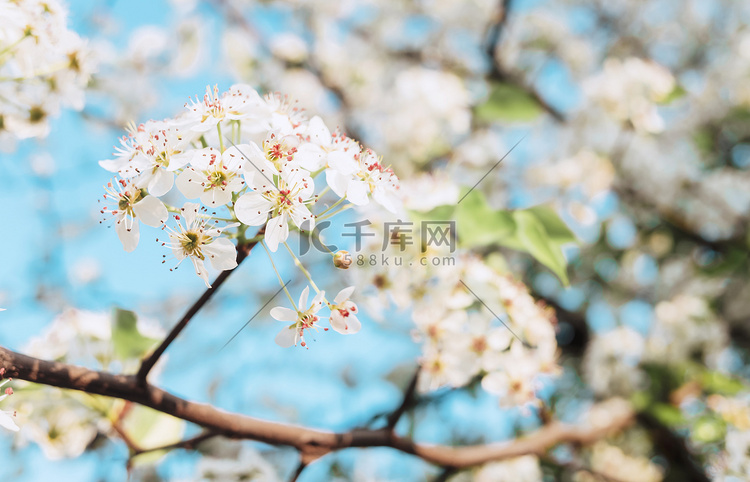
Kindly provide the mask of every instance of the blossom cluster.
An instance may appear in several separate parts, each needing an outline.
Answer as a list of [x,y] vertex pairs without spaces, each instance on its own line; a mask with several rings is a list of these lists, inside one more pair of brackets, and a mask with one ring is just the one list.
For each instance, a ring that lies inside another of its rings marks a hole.
[[712,312],[706,300],[692,295],[680,294],[671,299],[660,302],[655,306],[655,321],[646,335],[626,326],[619,326],[612,330],[595,336],[589,344],[582,367],[584,378],[595,394],[603,396],[609,394],[628,395],[643,387],[646,381],[645,374],[640,368],[642,363],[677,364],[698,360],[710,369],[720,369],[720,361],[728,346],[728,337],[725,326]]
[[[309,288],[305,288],[298,307],[285,288],[295,311],[277,307],[272,313],[276,319],[292,323],[289,330],[283,330],[276,342],[285,347],[304,340],[304,330],[315,327],[319,318],[315,313],[325,303],[332,310],[331,327],[342,333],[353,333],[359,329],[355,305],[349,299],[353,288],[345,289],[331,302],[326,300],[286,242],[291,231],[311,232],[317,221],[329,218],[353,206],[365,206],[372,200],[393,213],[399,206],[399,180],[391,169],[383,165],[376,153],[338,131],[331,132],[319,116],[308,120],[297,104],[278,94],[262,96],[248,85],[236,84],[220,95],[218,87],[207,88],[204,98],[188,102],[182,115],[160,121],[153,120],[130,128],[127,136],[122,137],[113,159],[101,161],[100,166],[118,175],[106,188],[102,214],[113,219],[117,233],[126,251],[135,250],[140,238],[139,223],[162,228],[168,237],[160,243],[169,248],[179,263],[189,257],[199,277],[210,287],[205,261],[209,260],[216,270],[227,270],[236,267],[235,238],[241,244],[254,236],[245,235],[249,227],[261,227],[253,241],[261,241],[269,256],[283,244],[308,278],[317,293],[312,305],[307,304]],[[181,207],[168,205],[175,189],[188,201]],[[174,213],[174,224],[167,224],[170,212]]]
[[[489,392],[499,396],[502,404],[521,406],[537,402],[537,392],[544,382],[544,378],[559,373],[554,312],[533,298],[524,284],[495,271],[478,258],[467,255],[460,260],[458,283],[455,271],[443,270],[432,281],[434,287],[430,295],[415,304],[413,319],[416,325],[415,339],[423,341],[421,390],[432,390],[445,385],[456,387],[467,385],[474,377],[480,377],[482,387]],[[467,280],[469,291],[462,280]]]
[[589,97],[615,118],[621,122],[629,121],[636,130],[648,133],[657,133],[664,130],[664,121],[657,110],[657,104],[666,100],[675,89],[677,83],[670,71],[658,64],[635,57],[631,57],[624,60],[609,58],[604,64],[603,72],[596,76],[589,78],[584,84],[584,89]]
[[82,110],[84,102],[84,90],[94,69],[94,63],[86,42],[66,26],[67,12],[59,0],[26,0],[21,2],[1,2],[0,7],[0,137],[7,140],[46,136],[49,131],[48,118],[58,113],[61,106]]
[[[502,405],[526,406],[538,403],[538,392],[549,378],[560,373],[557,361],[556,321],[553,311],[533,298],[524,284],[489,266],[485,260],[475,254],[459,251],[450,256],[446,247],[424,247],[415,243],[410,251],[391,246],[385,256],[404,256],[403,266],[420,266],[412,269],[391,265],[364,266],[353,272],[356,284],[373,287],[366,299],[371,312],[382,311],[392,303],[399,308],[411,308],[412,338],[422,344],[421,367],[418,388],[423,393],[443,387],[461,387],[478,380],[486,391],[498,396]],[[438,265],[418,263],[420,259],[453,259],[449,263]]]

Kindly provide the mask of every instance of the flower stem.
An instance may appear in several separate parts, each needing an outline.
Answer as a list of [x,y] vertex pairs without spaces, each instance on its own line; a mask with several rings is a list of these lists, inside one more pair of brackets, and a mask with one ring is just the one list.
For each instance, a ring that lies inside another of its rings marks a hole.
[[327,185],[317,196],[315,202],[316,203],[317,203],[319,199],[323,197],[330,189],[329,185],[328,187]]
[[263,247],[267,254],[274,270],[277,276],[278,280],[284,291],[286,295],[292,304],[296,311],[299,311],[299,309],[291,296],[276,267],[271,254],[266,245],[265,240],[260,243]]
[[325,216],[316,218],[316,222],[319,222],[323,220],[328,219],[344,211],[353,207],[353,204],[347,204],[339,209]]
[[324,215],[342,203],[345,199],[346,198],[341,198],[328,208],[315,216],[319,217]]
[[222,132],[221,127],[221,122],[217,122],[217,127],[218,135],[220,147],[220,152],[223,153],[225,149],[224,150],[224,145]]
[[[308,270],[304,267],[302,263],[294,253],[291,249],[286,242],[282,242],[294,260],[296,266],[301,270],[312,286],[316,292],[316,293],[320,293],[320,290],[315,283],[312,278]],[[328,303],[324,297],[323,301]]]

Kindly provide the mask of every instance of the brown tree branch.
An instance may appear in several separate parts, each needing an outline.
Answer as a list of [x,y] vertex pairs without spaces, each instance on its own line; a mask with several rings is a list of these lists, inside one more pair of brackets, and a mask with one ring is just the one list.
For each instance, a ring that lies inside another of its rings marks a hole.
[[[158,347],[146,358],[142,362],[136,376],[138,380],[141,384],[145,384],[148,375],[159,359],[170,345],[198,312],[211,298],[214,294],[229,277],[235,269],[222,271],[217,277],[211,287],[207,289],[199,299],[191,306]],[[239,266],[242,262],[249,254],[258,241],[252,241],[237,246],[237,265]],[[256,236],[264,234],[265,230],[265,226],[258,231]]]
[[343,434],[257,419],[240,414],[227,412],[206,404],[189,401],[178,397],[148,383],[141,383],[135,375],[118,375],[77,366],[34,358],[0,347],[0,367],[4,367],[8,376],[36,383],[131,401],[201,426],[215,434],[241,439],[249,439],[276,445],[294,446],[300,453],[302,462],[307,464],[331,452],[352,447],[388,447],[417,456],[428,462],[445,467],[464,468],[492,461],[530,454],[542,455],[551,447],[563,443],[586,445],[624,429],[633,423],[635,416],[634,412],[625,401],[609,402],[613,407],[595,406],[589,420],[576,426],[554,421],[523,437],[512,441],[484,445],[457,447],[419,444],[395,434],[389,429],[356,429]]
[[388,416],[387,423],[387,428],[393,430],[398,422],[405,412],[413,406],[419,377],[421,370],[421,366],[416,369],[416,370],[407,387],[403,397],[402,402],[398,408]]

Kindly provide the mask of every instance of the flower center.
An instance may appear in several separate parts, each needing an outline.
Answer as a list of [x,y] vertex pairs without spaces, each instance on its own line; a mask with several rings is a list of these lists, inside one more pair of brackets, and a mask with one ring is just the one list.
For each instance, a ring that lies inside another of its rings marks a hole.
[[217,170],[208,173],[208,185],[206,190],[213,189],[226,186],[228,182],[234,175],[233,173],[227,173],[221,170]]
[[201,251],[201,246],[204,242],[204,238],[203,234],[199,232],[188,231],[183,234],[180,244],[183,251],[189,256],[195,256],[201,259],[205,259]]

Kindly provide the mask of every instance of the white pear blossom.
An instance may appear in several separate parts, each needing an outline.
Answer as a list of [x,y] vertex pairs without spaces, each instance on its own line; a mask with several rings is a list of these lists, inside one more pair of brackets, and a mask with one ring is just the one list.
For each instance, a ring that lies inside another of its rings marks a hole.
[[366,149],[356,154],[349,159],[348,156],[338,156],[329,160],[329,167],[326,171],[326,181],[333,191],[340,197],[344,197],[355,205],[363,206],[369,203],[369,195],[389,211],[396,213],[399,205],[398,191],[399,185],[398,179],[390,168],[386,168],[381,164],[378,156],[371,149]]
[[222,153],[218,150],[211,147],[198,150],[194,153],[190,167],[186,168],[177,178],[178,189],[189,199],[199,198],[204,205],[211,207],[223,206],[231,202],[233,193],[242,189],[245,183],[240,175],[244,168],[244,161],[243,152],[250,146],[244,145],[230,147]]
[[191,144],[193,137],[192,133],[182,131],[165,121],[150,121],[136,127],[132,125],[129,129],[129,135],[120,140],[121,146],[116,150],[115,159],[98,162],[102,167],[112,172],[116,172],[123,178],[137,177],[136,185],[147,188],[153,196],[162,196],[171,190],[174,184],[174,172],[182,168],[191,161],[194,154]]
[[347,166],[354,162],[356,156],[360,150],[360,146],[353,140],[338,133],[332,134],[319,115],[310,119],[306,132],[302,135],[305,142],[299,147],[299,151],[295,157],[299,162],[301,166],[310,171],[316,171],[324,167]]
[[273,179],[283,173],[289,175],[300,171],[300,165],[296,158],[297,149],[300,144],[299,137],[290,135],[280,136],[272,133],[262,142],[262,148],[252,142],[242,150],[246,160],[244,176],[248,186],[252,186],[256,191],[264,191],[273,188]]
[[669,70],[654,62],[632,57],[623,60],[610,58],[605,61],[603,72],[587,80],[584,84],[584,90],[591,99],[599,103],[607,112],[620,121],[630,121],[637,130],[650,133],[657,133],[664,130],[665,124],[657,109],[657,103],[665,98],[675,89],[676,83],[672,74]]
[[275,338],[275,342],[280,346],[286,348],[296,344],[300,342],[301,346],[305,347],[306,343],[304,339],[305,330],[317,328],[317,324],[320,319],[316,314],[322,307],[325,292],[321,291],[316,295],[308,307],[309,287],[305,287],[300,296],[297,310],[281,307],[274,307],[270,312],[271,316],[275,319],[283,322],[292,323],[282,329]]
[[182,121],[188,129],[198,132],[205,132],[218,126],[223,120],[239,120],[249,117],[257,117],[266,107],[255,90],[245,84],[237,84],[231,88],[220,97],[218,86],[214,86],[213,91],[208,86],[202,101],[198,100],[185,105],[189,112]]
[[110,214],[115,220],[115,229],[124,248],[127,252],[131,252],[137,247],[140,236],[138,219],[153,227],[159,227],[165,222],[168,216],[168,212],[165,206],[157,197],[149,195],[146,190],[138,187],[129,180],[118,179],[108,183],[105,189],[104,199],[112,206],[104,206],[100,212],[105,215]]
[[334,331],[343,334],[356,334],[361,328],[361,323],[356,316],[358,309],[355,303],[350,300],[350,298],[355,289],[355,286],[351,286],[340,291],[334,299],[334,303],[328,305],[331,311],[330,320],[330,324]]
[[11,140],[45,136],[50,132],[49,119],[59,113],[61,106],[67,106],[80,111],[84,105],[84,91],[96,66],[86,41],[67,28],[67,11],[58,1],[25,0],[21,2],[5,0],[0,7],[0,137]]
[[299,171],[290,175],[279,175],[278,182],[273,187],[262,191],[250,191],[242,195],[235,204],[235,214],[238,220],[245,224],[252,226],[258,226],[266,223],[269,213],[272,217],[267,223],[265,240],[270,250],[275,252],[280,244],[288,238],[289,232],[288,223],[290,219],[301,229],[310,230],[314,225],[314,219],[306,204],[313,201],[314,184],[311,178],[306,176]]
[[176,229],[169,228],[170,243],[163,243],[171,248],[174,255],[179,261],[178,265],[186,258],[190,258],[195,268],[196,274],[203,279],[207,287],[211,286],[208,280],[208,274],[204,264],[206,257],[210,260],[213,267],[218,270],[228,270],[237,267],[236,250],[233,243],[227,239],[218,237],[224,229],[236,226],[236,224],[231,224],[221,228],[208,225],[210,218],[202,216],[201,209],[197,203],[187,202],[181,210],[181,214],[185,221],[184,227],[180,216],[174,216],[178,222]]
[[[119,179],[108,186],[105,198],[115,204],[101,210],[115,217],[117,231],[126,250],[133,251],[140,237],[138,218],[150,225],[166,228],[170,239],[162,244],[171,248],[179,263],[189,256],[199,277],[209,286],[205,262],[207,256],[217,270],[227,270],[236,266],[236,249],[229,239],[236,238],[244,243],[247,226],[265,226],[263,231],[264,245],[274,252],[288,239],[292,223],[302,232],[312,230],[316,220],[315,209],[319,196],[332,196],[325,187],[316,196],[314,179],[325,172],[334,193],[342,197],[317,212],[327,219],[354,204],[367,205],[371,197],[391,211],[399,207],[398,180],[392,170],[384,167],[376,154],[338,131],[332,133],[319,116],[308,120],[296,102],[280,94],[261,96],[249,85],[237,84],[221,94],[217,86],[207,87],[205,97],[187,104],[187,112],[161,121],[150,120],[137,126],[131,125],[127,136],[122,137],[112,159],[100,161],[101,167],[119,175]],[[340,333],[356,333],[361,327],[354,304],[343,291],[332,305],[331,325]],[[176,218],[176,228],[167,228],[165,224],[169,212],[178,212],[178,208],[162,202],[175,184],[183,196],[201,203],[188,202]],[[220,229],[213,225],[220,219],[229,223]],[[224,231],[235,227],[237,231],[228,236]],[[338,266],[345,267],[339,255]],[[332,209],[349,200],[337,210]]]
[[270,113],[270,130],[280,135],[296,135],[303,133],[305,120],[304,111],[295,101],[293,101],[287,96],[277,93],[267,94],[263,99]]

